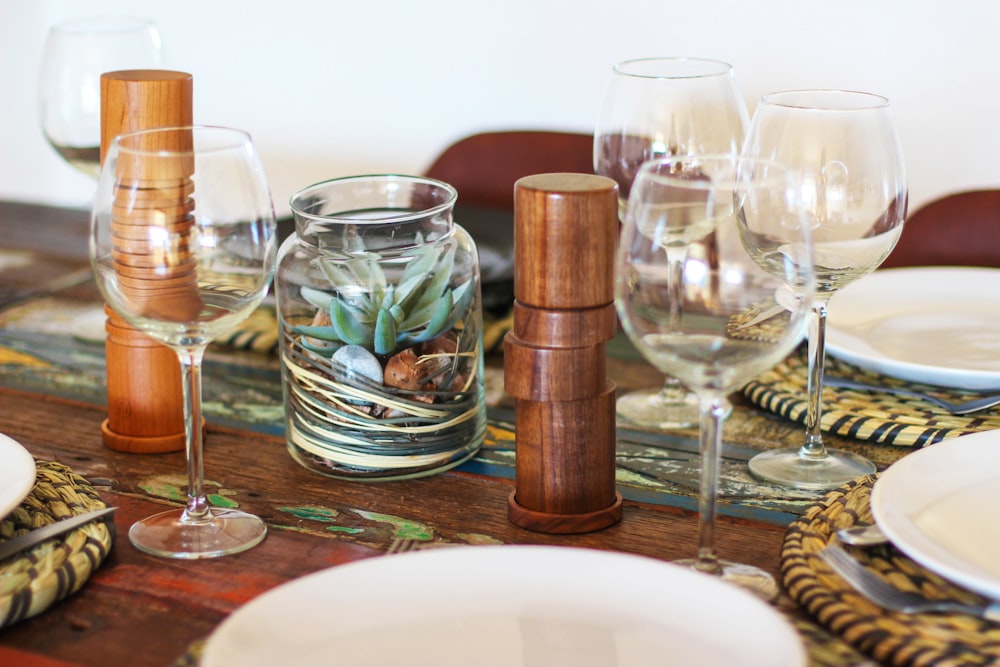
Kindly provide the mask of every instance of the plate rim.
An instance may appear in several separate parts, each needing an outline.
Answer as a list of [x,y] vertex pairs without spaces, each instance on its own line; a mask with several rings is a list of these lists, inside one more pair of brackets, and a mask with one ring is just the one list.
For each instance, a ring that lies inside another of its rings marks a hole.
[[[21,443],[6,434],[0,433],[0,459],[6,464],[1,468],[5,471],[0,474],[0,480],[9,480],[9,484],[0,484],[0,521],[5,518],[20,505],[23,500],[29,495],[36,482],[37,467],[33,456]],[[8,467],[12,460],[14,467]]]
[[[236,610],[219,625],[206,640],[202,656],[203,667],[218,667],[240,656],[222,653],[227,634],[238,635],[243,615],[251,616],[259,607],[277,602],[299,590],[322,590],[324,586],[335,587],[338,579],[366,574],[376,574],[387,566],[391,569],[412,565],[416,568],[421,562],[442,561],[454,565],[470,558],[483,559],[475,567],[482,568],[484,562],[512,567],[510,573],[524,572],[518,568],[545,561],[551,567],[553,559],[565,560],[575,558],[605,566],[594,569],[597,574],[620,579],[623,565],[663,566],[668,580],[677,581],[685,579],[721,598],[716,606],[724,610],[734,601],[741,601],[740,608],[745,610],[748,604],[754,608],[754,622],[763,630],[769,630],[773,642],[788,662],[782,664],[804,666],[808,660],[803,640],[795,627],[780,611],[749,592],[723,581],[678,565],[647,556],[623,552],[570,546],[534,545],[468,545],[456,544],[454,548],[429,549],[389,556],[378,555],[322,569],[288,581],[263,593]],[[615,562],[620,569],[607,567]],[[349,600],[342,600],[345,606],[350,606]],[[580,561],[575,561],[574,567],[579,567]],[[481,592],[488,597],[489,590]]]
[[[949,439],[907,455],[883,471],[873,485],[869,501],[873,519],[892,544],[921,566],[967,588],[990,598],[1000,600],[1000,575],[986,572],[974,564],[968,563],[942,545],[923,534],[906,512],[916,510],[901,503],[900,498],[913,497],[914,494],[899,494],[899,487],[904,485],[906,477],[914,466],[925,465],[925,461],[951,458],[954,465],[955,452],[961,452],[960,459],[973,458],[977,464],[983,463],[981,456],[972,456],[986,450],[995,456],[995,460],[1000,462],[1000,428]],[[940,492],[930,497],[920,496],[924,507],[948,490],[943,487],[935,487]],[[999,474],[984,479],[1000,478]],[[980,468],[988,471],[988,465]]]
[[1000,371],[979,371],[971,369],[959,369],[943,366],[912,363],[854,349],[843,339],[849,335],[836,327],[836,305],[845,302],[844,294],[849,298],[863,289],[870,291],[872,285],[880,281],[907,279],[914,280],[921,275],[938,274],[938,279],[943,275],[989,276],[992,281],[1000,281],[1000,269],[991,267],[941,265],[933,266],[895,267],[877,270],[861,278],[834,294],[828,307],[828,318],[826,348],[828,353],[851,364],[889,376],[914,382],[944,387],[979,390],[1000,389]]

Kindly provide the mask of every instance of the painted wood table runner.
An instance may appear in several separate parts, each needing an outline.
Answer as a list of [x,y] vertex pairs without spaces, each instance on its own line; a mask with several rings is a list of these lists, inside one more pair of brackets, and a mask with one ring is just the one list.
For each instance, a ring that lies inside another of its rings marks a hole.
[[[0,365],[0,386],[61,396],[100,405],[105,405],[103,319],[96,287],[86,276],[86,212],[0,202],[0,221],[6,234],[0,241]],[[725,424],[720,486],[721,512],[786,525],[823,495],[817,492],[784,489],[752,478],[745,462],[760,450],[799,444],[804,427],[796,423],[787,370],[780,384],[756,385],[749,398],[734,396],[735,411]],[[205,416],[216,423],[280,435],[283,414],[274,315],[266,306],[224,344],[211,347],[205,363]],[[690,509],[696,506],[699,458],[696,429],[665,432],[638,429],[619,424],[616,481],[624,497]],[[486,313],[488,347],[486,384],[491,428],[481,453],[462,469],[504,478],[513,477],[513,401],[503,393],[503,360],[498,342],[510,320],[501,313]],[[621,392],[662,385],[662,376],[640,358],[622,334],[607,344],[608,374]],[[828,442],[833,446],[861,453],[884,468],[910,449],[861,440],[831,429]],[[781,402],[770,398],[781,391]],[[829,396],[840,401],[840,395],[830,391]]]
[[[691,555],[696,543],[696,518],[691,512],[660,504],[626,500],[622,523],[591,534],[562,536],[537,533],[518,528],[508,521],[506,499],[512,487],[511,480],[456,470],[424,479],[374,484],[328,480],[301,467],[287,455],[282,436],[210,424],[206,442],[206,482],[213,504],[242,508],[264,517],[270,532],[263,544],[244,553],[222,559],[202,561],[171,561],[146,555],[131,547],[125,536],[129,525],[166,504],[175,505],[183,500],[182,454],[138,455],[109,451],[101,441],[99,426],[105,412],[98,406],[53,397],[4,389],[0,391],[0,430],[23,444],[40,461],[60,461],[88,480],[107,505],[119,507],[114,519],[118,535],[108,556],[79,592],[33,617],[0,630],[0,664],[31,666],[103,665],[161,666],[179,658],[193,665],[200,644],[221,620],[244,603],[275,586],[318,569],[383,554],[396,537],[459,544],[546,544],[617,550],[670,560]],[[720,554],[750,562],[777,574],[784,526],[727,517],[719,525]],[[778,602],[799,628],[816,665],[856,665],[858,655],[807,619],[787,597]]]
[[[104,317],[94,283],[85,279],[78,284],[59,284],[54,292],[37,287],[6,306],[0,302],[0,386],[58,396],[102,406],[106,404],[103,335]],[[210,347],[204,370],[204,413],[212,422],[277,435],[283,433],[283,412],[279,365],[273,346],[275,335],[273,311],[266,307],[252,317],[240,331],[222,344]],[[785,525],[822,495],[816,492],[785,489],[752,478],[745,462],[760,449],[797,444],[802,427],[737,395],[732,399],[737,407],[725,424],[720,512]],[[619,425],[616,481],[625,498],[691,509],[696,507],[699,461],[696,429],[661,432]],[[479,455],[463,466],[463,470],[505,478],[514,477],[514,431],[512,400],[503,393],[503,357],[497,350],[487,356],[486,382],[490,421],[488,437]],[[620,392],[662,384],[662,376],[639,358],[622,334],[608,344],[608,372]],[[853,449],[886,466],[906,451],[832,435],[831,442],[839,447]],[[27,253],[0,248],[0,257],[31,257]],[[57,276],[75,274],[76,266],[63,263]],[[0,285],[6,274],[0,267]]]
[[[164,665],[177,658],[192,665],[200,642],[233,609],[272,587],[321,568],[382,554],[396,537],[463,544],[532,543],[615,549],[669,560],[691,556],[696,544],[697,432],[692,430],[664,433],[619,427],[616,482],[626,500],[623,522],[593,534],[570,536],[545,535],[518,528],[507,520],[507,497],[512,487],[515,436],[510,399],[503,392],[502,357],[488,358],[489,434],[480,455],[456,470],[425,479],[373,484],[328,480],[301,467],[287,454],[282,433],[282,404],[278,362],[267,344],[246,344],[268,334],[271,319],[262,310],[260,330],[211,349],[205,367],[206,465],[211,502],[223,506],[238,506],[263,516],[271,530],[265,543],[249,552],[214,561],[176,562],[145,556],[123,539],[131,522],[183,498],[182,454],[134,455],[111,451],[101,443],[100,424],[104,414],[104,372],[98,294],[84,273],[79,231],[79,214],[66,214],[66,232],[37,233],[28,217],[36,212],[17,209],[21,225],[10,226],[9,209],[0,205],[5,235],[0,244],[0,350],[0,431],[20,441],[38,460],[63,463],[94,485],[104,502],[120,507],[115,517],[119,536],[107,558],[79,592],[37,616],[0,630],[0,665]],[[785,490],[758,482],[749,475],[745,462],[758,450],[798,443],[802,426],[739,395],[726,425],[719,544],[720,555],[757,565],[776,574],[786,525],[823,498],[821,493]],[[811,622],[789,597],[778,602],[798,626],[815,665],[847,665],[862,662],[858,654]],[[621,391],[658,385],[663,381],[620,337],[608,344],[608,373]],[[910,450],[832,435],[831,443],[860,452],[884,467]],[[39,240],[59,237],[58,247],[38,246]]]

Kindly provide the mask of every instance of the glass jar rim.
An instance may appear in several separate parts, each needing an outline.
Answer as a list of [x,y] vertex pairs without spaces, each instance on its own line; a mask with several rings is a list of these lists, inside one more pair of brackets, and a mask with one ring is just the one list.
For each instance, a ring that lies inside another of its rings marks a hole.
[[[336,222],[357,225],[377,225],[394,224],[431,217],[447,211],[454,207],[458,194],[455,187],[443,181],[427,177],[402,174],[367,174],[333,178],[313,184],[293,194],[289,201],[291,211],[295,216],[308,221],[325,223]],[[444,201],[427,208],[416,211],[400,209],[400,215],[387,215],[369,219],[361,218],[351,215],[324,214],[318,215],[303,208],[302,202],[324,190],[341,185],[347,185],[361,181],[377,182],[396,182],[410,184],[421,184],[438,188],[446,193]]]

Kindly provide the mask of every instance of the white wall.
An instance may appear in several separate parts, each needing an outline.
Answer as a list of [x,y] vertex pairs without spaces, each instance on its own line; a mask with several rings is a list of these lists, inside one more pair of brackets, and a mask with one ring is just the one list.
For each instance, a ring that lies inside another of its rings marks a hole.
[[907,159],[912,207],[948,191],[1000,184],[1000,37],[1000,2],[989,0],[498,0],[1,0],[0,5],[0,198],[87,206],[93,184],[62,162],[45,143],[36,120],[36,76],[47,26],[63,18],[117,12],[156,18],[168,50],[169,67],[194,74],[196,122],[237,126],[252,132],[264,157],[279,211],[287,211],[287,200],[298,188],[335,176],[375,172],[420,172],[451,140],[479,130],[532,127],[592,131],[611,64],[624,58],[657,55],[708,56],[733,62],[751,113],[760,95],[771,90],[807,87],[838,87],[881,93],[891,99]]

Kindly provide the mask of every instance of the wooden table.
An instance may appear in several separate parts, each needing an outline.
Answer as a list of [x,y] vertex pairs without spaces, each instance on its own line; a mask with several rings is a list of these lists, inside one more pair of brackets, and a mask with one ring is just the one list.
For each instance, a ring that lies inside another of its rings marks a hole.
[[[507,521],[507,497],[512,488],[509,452],[497,442],[482,458],[453,471],[414,481],[363,483],[330,480],[304,469],[288,456],[278,423],[229,414],[209,415],[205,469],[208,489],[263,517],[269,525],[268,539],[249,552],[218,559],[181,562],[144,555],[130,545],[125,534],[132,522],[183,499],[184,455],[129,455],[104,448],[99,428],[104,412],[91,379],[100,373],[83,367],[78,383],[61,384],[44,375],[22,374],[0,368],[0,431],[23,443],[38,459],[62,462],[94,482],[107,504],[120,507],[114,519],[118,534],[111,556],[78,593],[37,617],[0,630],[0,665],[51,667],[72,665],[150,667],[170,664],[207,636],[232,611],[270,588],[319,569],[364,558],[380,557],[398,534],[414,533],[447,542],[568,545],[629,552],[667,560],[693,555],[697,538],[696,514],[691,511],[695,490],[673,480],[661,486],[638,483],[627,488],[623,522],[600,532],[573,536],[556,536],[522,530]],[[29,301],[8,301],[82,265],[85,249],[85,213],[0,203],[0,250],[46,248],[44,263],[0,271],[1,298],[0,315]],[[786,518],[813,501],[818,494],[791,493],[781,496],[734,498],[719,521],[718,550],[722,556],[758,565],[776,575]],[[738,401],[727,427],[727,451],[737,468],[760,442],[772,447],[795,441],[801,429]],[[625,353],[612,359],[609,372],[624,391],[634,386],[656,386],[661,376]],[[252,369],[259,391],[266,381],[276,396],[276,361],[256,355],[215,353],[216,363]],[[669,444],[681,451],[694,451],[695,432],[670,435]],[[93,298],[93,284],[85,282],[59,292],[72,298]],[[648,447],[640,433],[622,435],[634,447]],[[785,598],[779,603],[795,618],[794,605]],[[206,368],[206,388],[213,380],[212,364]],[[504,415],[502,399],[493,414]]]

